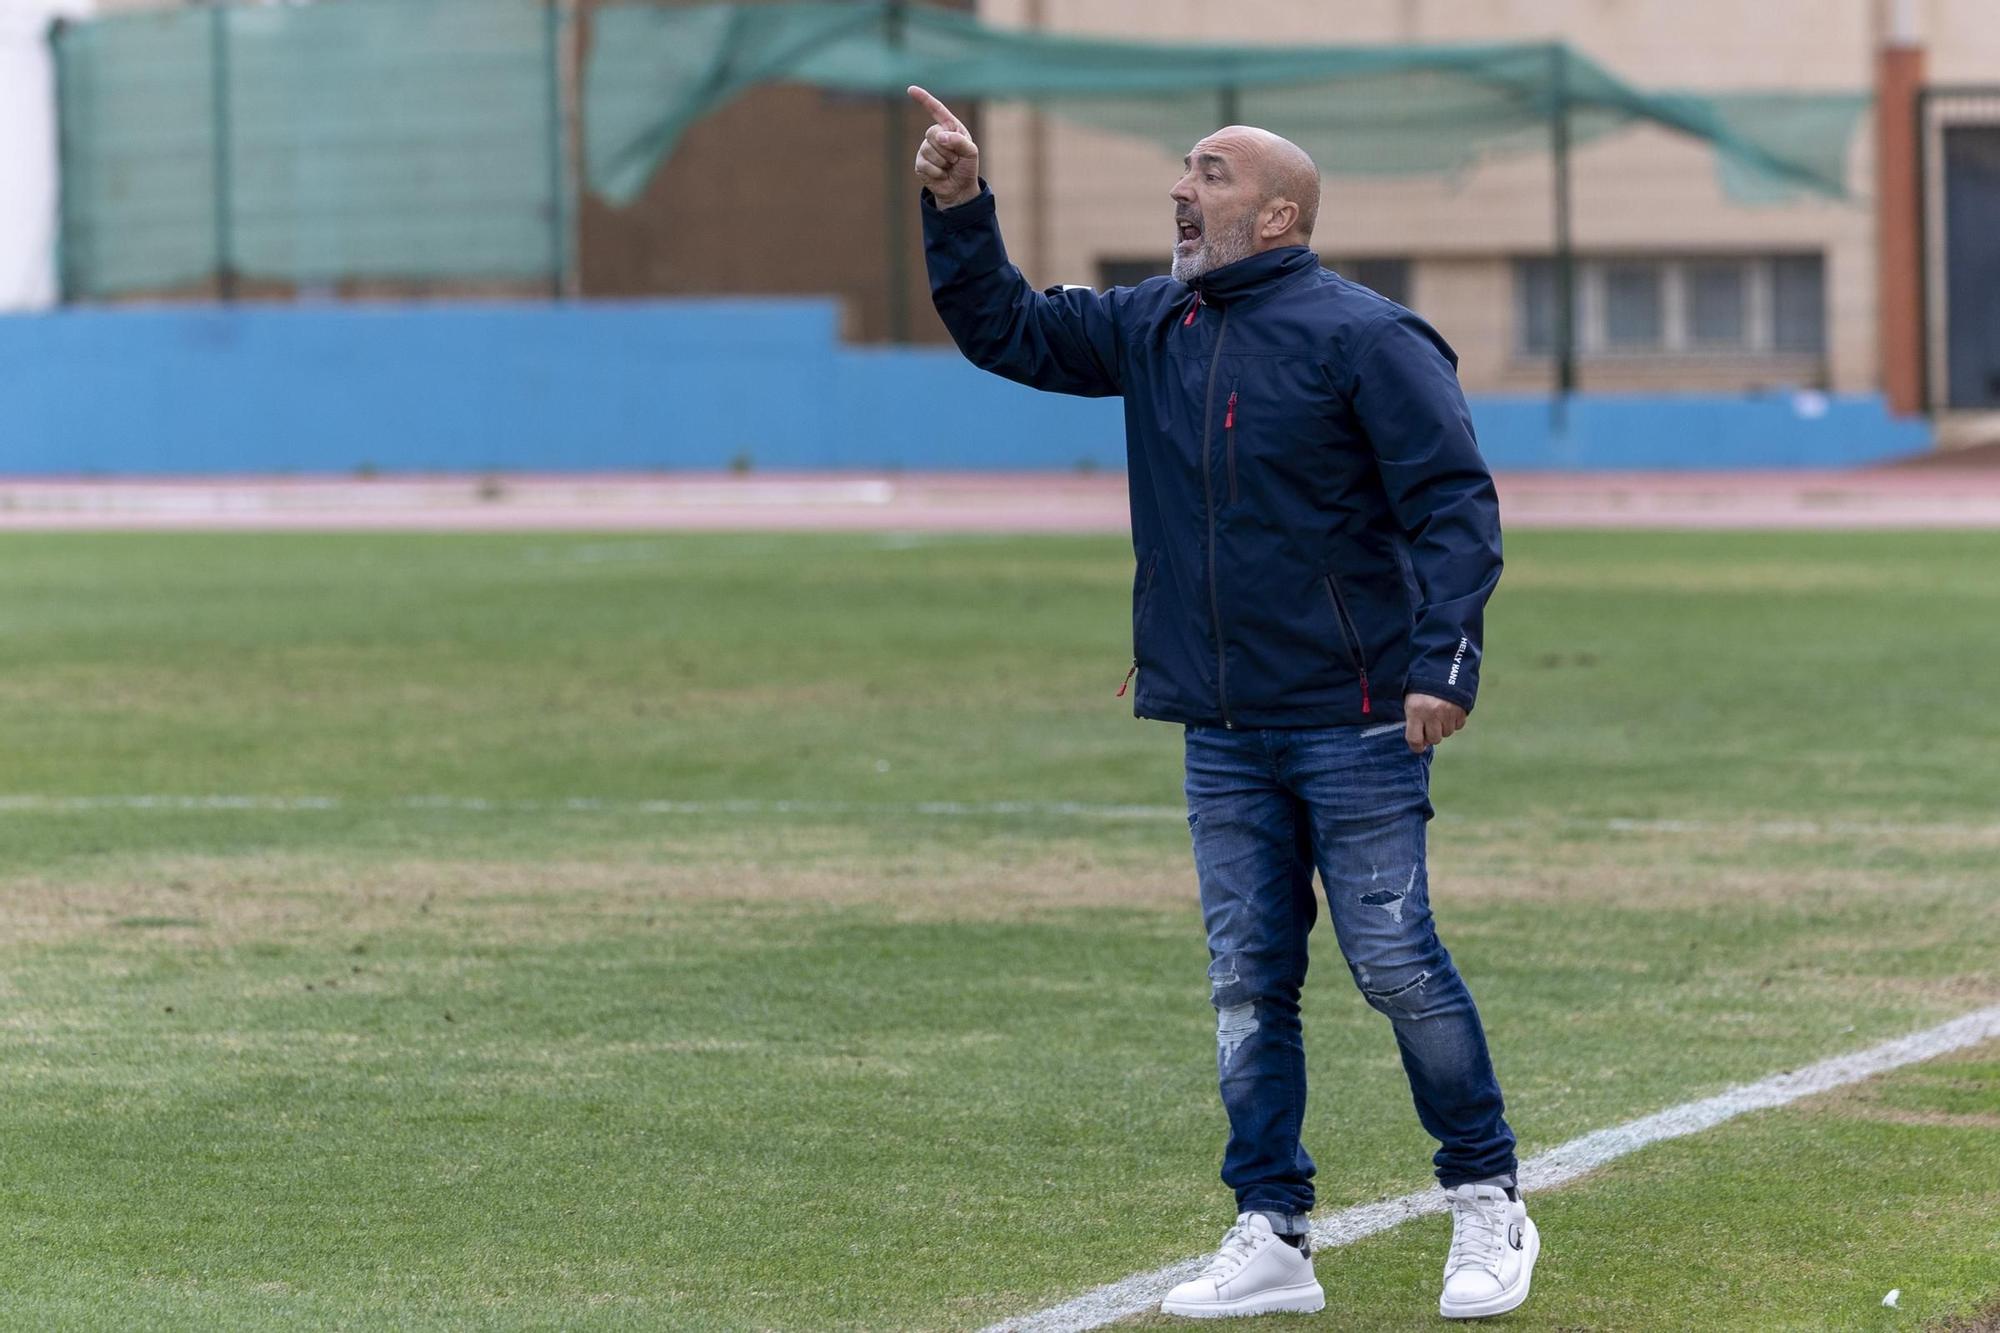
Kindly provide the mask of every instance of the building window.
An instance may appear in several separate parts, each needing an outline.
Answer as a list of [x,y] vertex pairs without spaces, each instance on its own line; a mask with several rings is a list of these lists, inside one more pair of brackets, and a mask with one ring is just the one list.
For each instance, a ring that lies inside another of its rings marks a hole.
[[1746,329],[1745,265],[1732,261],[1690,263],[1685,269],[1687,331],[1689,344],[1699,347],[1738,348],[1744,346]]
[[1168,273],[1170,264],[1169,257],[1163,256],[1158,258],[1140,259],[1103,259],[1098,263],[1100,289],[1123,286],[1135,286],[1150,278]]
[[1602,274],[1604,343],[1608,348],[1622,350],[1650,350],[1659,348],[1663,341],[1662,266],[1653,262],[1619,262],[1604,265]]
[[[1573,302],[1575,342],[1578,354],[1589,357],[1720,353],[1824,356],[1824,260],[1817,255],[1667,258],[1592,258],[1575,261]],[[1537,358],[1554,354],[1556,339],[1555,265],[1551,259],[1536,257],[1515,260],[1517,353]]]
[[1522,259],[1515,262],[1515,282],[1517,294],[1517,344],[1521,354],[1533,356],[1551,355],[1556,350],[1556,271],[1554,262],[1546,259]]
[[1787,256],[1772,260],[1772,310],[1773,344],[1778,351],[1819,354],[1824,348],[1824,285],[1821,259],[1816,256]]

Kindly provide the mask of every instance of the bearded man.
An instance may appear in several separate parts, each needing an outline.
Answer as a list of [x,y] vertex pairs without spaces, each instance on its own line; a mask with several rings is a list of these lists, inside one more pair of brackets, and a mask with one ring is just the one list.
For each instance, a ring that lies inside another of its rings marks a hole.
[[1171,275],[1102,293],[1072,287],[1037,292],[1007,260],[972,136],[935,96],[910,88],[934,120],[917,152],[926,253],[935,306],[963,353],[978,366],[1045,391],[1124,398],[1134,547],[1134,713],[1185,726],[1185,793],[1207,940],[1220,1089],[1229,1125],[1221,1179],[1234,1190],[1237,1216],[1206,1272],[1170,1293],[1162,1310],[1197,1317],[1319,1310],[1325,1302],[1310,1256],[1315,1163],[1300,1142],[1307,1081],[1299,1006],[1319,876],[1340,950],[1366,1002],[1388,1018],[1454,1221],[1439,1310],[1453,1319],[1498,1315],[1525,1301],[1540,1241],[1517,1191],[1515,1143],[1476,1007],[1433,925],[1425,863],[1433,748],[1464,727],[1478,691],[1484,607],[1502,572],[1497,495],[1477,448],[1449,345],[1417,315],[1323,268],[1309,246],[1320,201],[1320,175],[1303,149],[1261,128],[1226,126],[1194,145],[1175,186]]

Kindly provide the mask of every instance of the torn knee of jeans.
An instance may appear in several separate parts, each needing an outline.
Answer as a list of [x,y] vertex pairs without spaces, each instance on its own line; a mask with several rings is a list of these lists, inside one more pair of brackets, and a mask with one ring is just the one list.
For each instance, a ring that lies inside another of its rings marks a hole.
[[1415,882],[1420,866],[1414,864],[1402,890],[1379,889],[1362,895],[1359,900],[1363,905],[1379,907],[1386,911],[1395,923],[1402,924],[1405,899],[1415,886]]
[[1370,978],[1364,969],[1356,969],[1363,995],[1371,1006],[1392,1016],[1402,1016],[1415,1013],[1425,999],[1423,988],[1431,974],[1427,971],[1419,973],[1414,979],[1399,985],[1377,988],[1369,986]]
[[1213,960],[1208,973],[1211,985],[1211,1003],[1219,1009],[1249,1002],[1254,996],[1253,988],[1243,980],[1237,955],[1224,955]]
[[1361,895],[1360,902],[1365,905],[1380,907],[1386,911],[1394,922],[1400,924],[1403,916],[1404,896],[1400,891],[1384,890]]
[[1254,1002],[1246,1001],[1242,1003],[1218,1007],[1217,1041],[1220,1058],[1226,1064],[1230,1061],[1237,1049],[1257,1031],[1260,1025],[1256,1016]]

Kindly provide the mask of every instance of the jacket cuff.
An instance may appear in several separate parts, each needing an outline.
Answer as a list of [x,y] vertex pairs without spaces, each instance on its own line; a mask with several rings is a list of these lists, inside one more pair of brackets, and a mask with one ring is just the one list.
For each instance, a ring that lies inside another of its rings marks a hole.
[[1007,268],[1009,261],[1000,233],[994,199],[982,180],[981,192],[971,200],[947,210],[938,209],[931,191],[923,190],[921,212],[928,268],[934,297],[943,290],[979,280]]
[[1421,693],[1441,698],[1456,704],[1470,713],[1474,706],[1476,692],[1459,685],[1448,684],[1445,679],[1412,675],[1406,680],[1405,694]]
[[996,200],[982,176],[979,194],[964,203],[948,209],[938,207],[933,192],[928,188],[921,189],[921,205],[928,225],[941,226],[948,231],[989,223],[996,214]]

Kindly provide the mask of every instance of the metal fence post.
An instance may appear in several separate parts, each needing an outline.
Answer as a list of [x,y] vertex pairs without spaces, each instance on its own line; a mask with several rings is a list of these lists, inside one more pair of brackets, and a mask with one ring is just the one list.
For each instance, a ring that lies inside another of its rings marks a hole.
[[66,52],[67,23],[58,19],[50,28],[47,38],[55,84],[56,141],[57,161],[57,212],[56,261],[59,303],[67,305],[78,299],[77,250],[75,239],[76,208],[75,185],[79,178],[75,159],[76,146],[71,111],[75,89],[75,75]]
[[1551,46],[1551,147],[1553,162],[1553,201],[1555,316],[1555,367],[1554,423],[1558,432],[1566,430],[1568,403],[1577,386],[1577,362],[1574,311],[1575,287],[1570,156],[1569,94],[1566,47],[1559,42]]
[[568,295],[569,249],[568,245],[569,215],[567,152],[567,99],[566,43],[564,39],[568,18],[564,0],[545,0],[545,33],[548,79],[547,114],[551,236],[550,273],[551,295],[559,300]]
[[[903,139],[905,97],[892,93],[883,98],[884,123],[885,247],[888,310],[887,333],[890,341],[900,345],[910,341],[908,262],[909,232],[907,219],[909,170]],[[906,0],[888,0],[885,9],[885,34],[891,51],[902,48],[906,15]]]
[[226,0],[212,0],[210,7],[210,57],[214,226],[217,297],[228,303],[236,298],[237,277],[233,224],[233,195],[232,106],[230,92],[229,5]]

